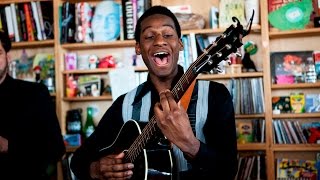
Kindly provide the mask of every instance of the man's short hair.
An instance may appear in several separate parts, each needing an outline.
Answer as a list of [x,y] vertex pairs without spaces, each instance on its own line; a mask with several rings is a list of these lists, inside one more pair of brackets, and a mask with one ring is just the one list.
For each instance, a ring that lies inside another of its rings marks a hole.
[[179,38],[181,37],[181,28],[179,23],[175,15],[167,8],[163,6],[152,6],[152,7],[146,10],[142,16],[138,19],[137,24],[135,30],[135,40],[136,42],[140,42],[141,24],[142,21],[148,17],[152,15],[158,14],[163,15],[170,17],[173,21],[175,26],[175,29],[177,33]]
[[0,30],[0,42],[6,52],[9,52],[11,48],[12,44],[11,46],[11,41],[9,37],[7,32],[6,32],[1,29]]

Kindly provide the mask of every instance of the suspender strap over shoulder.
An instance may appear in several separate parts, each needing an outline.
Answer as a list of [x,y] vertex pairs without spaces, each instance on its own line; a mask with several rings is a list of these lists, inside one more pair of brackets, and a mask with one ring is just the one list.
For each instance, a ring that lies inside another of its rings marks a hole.
[[180,102],[184,109],[187,110],[189,105],[192,94],[195,84],[196,80],[194,80],[189,87],[185,93],[180,100]]

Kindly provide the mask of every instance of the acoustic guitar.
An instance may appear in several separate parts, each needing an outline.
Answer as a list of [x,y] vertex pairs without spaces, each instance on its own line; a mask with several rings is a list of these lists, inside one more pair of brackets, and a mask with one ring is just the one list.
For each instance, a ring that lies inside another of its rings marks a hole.
[[[158,139],[159,130],[156,124],[156,119],[154,115],[142,130],[137,122],[133,120],[127,121],[122,127],[115,140],[111,145],[100,150],[100,154],[107,154],[111,152],[115,153],[125,152],[124,160],[127,162],[133,163],[135,166],[132,179],[144,180],[149,179],[173,179],[174,175],[173,170],[174,166],[173,159],[170,149],[165,148],[161,148],[157,150],[154,150],[146,148],[149,143]],[[198,74],[204,72],[208,72],[217,67],[217,66],[221,61],[226,60],[231,53],[237,53],[238,48],[242,46],[242,38],[250,33],[253,14],[251,20],[248,24],[245,30],[236,17],[233,17],[234,24],[227,28],[214,42],[204,49],[202,54],[194,61],[172,89],[171,91],[177,103],[178,102]]]

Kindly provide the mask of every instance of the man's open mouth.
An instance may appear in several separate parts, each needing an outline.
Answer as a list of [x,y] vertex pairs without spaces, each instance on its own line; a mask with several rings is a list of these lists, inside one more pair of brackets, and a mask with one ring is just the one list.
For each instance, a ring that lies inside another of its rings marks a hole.
[[153,59],[156,63],[156,64],[161,66],[165,65],[169,63],[168,60],[169,53],[165,52],[158,52],[153,55]]

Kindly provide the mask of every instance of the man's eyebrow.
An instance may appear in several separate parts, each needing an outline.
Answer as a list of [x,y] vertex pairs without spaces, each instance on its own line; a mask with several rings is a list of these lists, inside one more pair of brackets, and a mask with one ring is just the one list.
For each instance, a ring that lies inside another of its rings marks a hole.
[[[170,24],[164,24],[163,26],[169,27],[173,29],[174,30],[175,30],[174,26],[173,26]],[[152,27],[153,26],[149,26],[145,27],[143,30],[142,28],[142,33],[146,31],[147,29]]]

